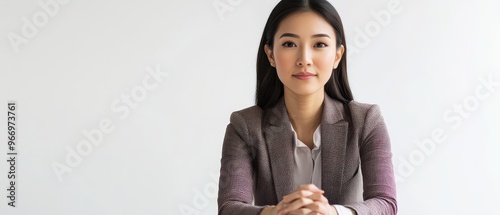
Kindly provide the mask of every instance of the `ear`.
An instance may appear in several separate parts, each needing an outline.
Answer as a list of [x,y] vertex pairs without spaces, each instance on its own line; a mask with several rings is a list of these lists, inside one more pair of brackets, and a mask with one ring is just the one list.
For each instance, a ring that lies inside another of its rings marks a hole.
[[266,54],[271,65],[272,66],[274,67],[275,66],[274,55],[273,57],[273,52],[267,44],[264,46],[264,50]]
[[335,55],[334,68],[335,70],[338,66],[338,65],[340,62],[343,56],[345,49],[343,45],[341,45],[337,50]]

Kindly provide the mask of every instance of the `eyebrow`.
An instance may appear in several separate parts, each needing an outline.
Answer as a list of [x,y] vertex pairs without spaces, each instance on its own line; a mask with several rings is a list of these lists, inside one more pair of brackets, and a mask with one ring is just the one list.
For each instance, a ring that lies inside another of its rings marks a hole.
[[[298,35],[291,33],[285,33],[283,34],[279,37],[280,39],[284,37],[287,37],[300,38]],[[326,37],[330,38],[331,37],[327,34],[317,34],[310,36],[313,38],[322,37]]]

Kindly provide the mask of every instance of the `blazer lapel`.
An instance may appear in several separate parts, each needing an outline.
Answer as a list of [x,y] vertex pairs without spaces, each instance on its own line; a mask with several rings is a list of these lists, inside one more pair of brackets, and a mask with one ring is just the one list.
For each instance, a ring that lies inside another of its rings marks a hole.
[[324,194],[331,204],[339,202],[342,192],[343,176],[345,153],[347,140],[348,122],[344,120],[343,109],[343,105],[339,102],[335,101],[325,94],[323,112],[321,126],[321,147],[322,169],[322,188],[325,192]]
[[293,155],[293,132],[290,126],[290,122],[283,98],[277,103],[277,105],[266,112],[266,121],[264,131],[264,136],[266,139],[267,148],[269,156],[271,171],[276,193],[276,202],[280,201],[282,197],[292,192],[294,189],[293,185],[294,181],[294,163],[295,161]]

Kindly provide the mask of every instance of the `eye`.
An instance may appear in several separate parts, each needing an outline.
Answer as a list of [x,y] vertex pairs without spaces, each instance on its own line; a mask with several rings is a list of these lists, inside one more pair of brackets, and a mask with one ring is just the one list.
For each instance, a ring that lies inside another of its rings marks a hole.
[[291,48],[292,47],[296,47],[296,45],[294,43],[290,42],[286,42],[281,45],[284,47]]
[[315,47],[322,48],[329,46],[327,44],[322,42],[319,42],[315,44]]

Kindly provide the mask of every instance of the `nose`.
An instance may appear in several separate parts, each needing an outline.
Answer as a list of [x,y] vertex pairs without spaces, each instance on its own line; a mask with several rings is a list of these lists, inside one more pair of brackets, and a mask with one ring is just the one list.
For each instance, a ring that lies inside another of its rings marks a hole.
[[312,54],[310,48],[304,46],[304,47],[301,48],[300,51],[296,64],[298,65],[296,66],[311,66],[312,64]]

